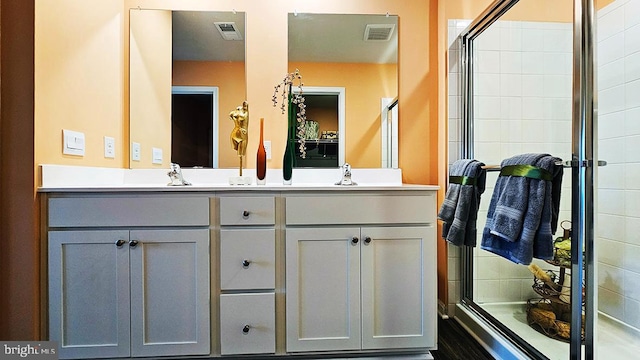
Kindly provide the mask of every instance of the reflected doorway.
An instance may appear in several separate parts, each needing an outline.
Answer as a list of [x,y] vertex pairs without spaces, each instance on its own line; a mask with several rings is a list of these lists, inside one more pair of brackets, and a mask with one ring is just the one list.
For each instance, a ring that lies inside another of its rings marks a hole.
[[218,87],[182,86],[173,86],[172,90],[171,149],[171,162],[177,163],[182,167],[218,168],[217,144],[218,140]]
[[[308,167],[338,167],[345,163],[345,87],[310,87],[304,86],[303,95],[305,99],[307,124],[314,121],[317,129],[314,136],[305,130],[306,157],[302,159],[299,149],[296,149],[296,168]],[[299,89],[293,89],[297,94]]]

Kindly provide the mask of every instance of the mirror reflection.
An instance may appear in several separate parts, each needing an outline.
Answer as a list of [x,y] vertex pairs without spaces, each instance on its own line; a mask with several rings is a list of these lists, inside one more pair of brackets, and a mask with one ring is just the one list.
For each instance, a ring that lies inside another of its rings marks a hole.
[[[307,119],[316,130],[306,134],[307,159],[298,159],[297,167],[336,167],[346,161],[355,167],[378,168],[383,166],[391,167],[393,163],[389,158],[388,146],[397,146],[397,139],[392,141],[393,132],[388,131],[387,121],[395,118],[397,127],[397,110],[394,117],[387,116],[389,107],[397,96],[397,48],[398,16],[347,14],[311,14],[293,13],[288,15],[288,46],[289,72],[299,69],[303,77],[304,88],[311,88],[312,92],[302,91],[310,97],[307,106]],[[344,99],[340,102],[340,93]],[[395,155],[397,165],[397,149]]]
[[[130,142],[162,150],[165,166],[169,159],[183,166],[237,168],[237,154],[228,143],[233,124],[228,118],[228,112],[246,100],[245,47],[245,13],[234,12],[130,9]],[[385,109],[397,96],[398,83],[397,54],[398,17],[384,15],[290,14],[288,19],[289,33],[289,72],[299,68],[302,73],[306,89],[314,88],[314,98],[309,100],[323,107],[328,103],[337,104],[338,109],[308,109],[311,115],[308,119],[318,122],[317,137],[310,133],[309,145],[316,139],[315,159],[310,158],[298,166],[337,166],[346,160],[354,167],[378,168],[395,162],[385,160],[388,145],[397,148],[397,136],[389,138],[385,120],[390,119]],[[152,154],[141,153],[140,160],[131,160],[131,168],[150,168],[154,166]],[[333,143],[319,144],[324,131]],[[230,40],[222,39],[223,33],[235,33]],[[330,120],[322,118],[325,113],[337,114]],[[191,121],[175,120],[185,114]],[[397,110],[394,124],[397,129]]]
[[[163,150],[165,161],[177,162],[184,167],[206,167],[225,168],[236,167],[237,156],[228,143],[228,136],[234,125],[228,118],[228,111],[244,101],[246,95],[245,60],[245,14],[240,12],[145,10],[131,9],[130,14],[130,136],[132,142],[144,143]],[[142,153],[139,161],[131,160],[131,168],[151,168],[153,159]]]

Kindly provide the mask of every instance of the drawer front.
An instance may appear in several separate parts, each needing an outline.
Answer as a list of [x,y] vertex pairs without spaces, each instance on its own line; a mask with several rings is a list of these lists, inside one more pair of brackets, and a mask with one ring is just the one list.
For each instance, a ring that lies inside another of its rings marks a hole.
[[244,354],[264,354],[275,353],[275,293],[253,293],[251,294],[221,294],[220,299],[220,331],[221,355]]
[[286,201],[286,225],[357,224],[427,224],[436,222],[436,194],[433,190],[415,195],[352,195],[320,196],[287,196]]
[[223,229],[220,233],[220,267],[221,289],[226,290],[275,289],[275,229],[251,229],[247,230]]
[[198,197],[142,196],[131,195],[127,196],[117,195],[118,196],[53,198],[49,199],[48,222],[48,227],[82,227],[105,226],[209,226],[209,198],[205,196]]
[[271,196],[257,197],[220,197],[220,221],[221,225],[275,225],[275,198]]

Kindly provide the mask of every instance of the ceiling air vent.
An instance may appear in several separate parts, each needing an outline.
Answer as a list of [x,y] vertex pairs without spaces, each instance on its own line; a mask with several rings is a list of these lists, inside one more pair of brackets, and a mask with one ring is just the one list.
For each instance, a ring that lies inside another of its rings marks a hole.
[[235,22],[214,22],[217,29],[221,35],[225,40],[242,40],[242,36],[238,30]]
[[386,41],[390,40],[394,30],[395,26],[394,24],[367,24],[365,29],[364,40],[367,41]]

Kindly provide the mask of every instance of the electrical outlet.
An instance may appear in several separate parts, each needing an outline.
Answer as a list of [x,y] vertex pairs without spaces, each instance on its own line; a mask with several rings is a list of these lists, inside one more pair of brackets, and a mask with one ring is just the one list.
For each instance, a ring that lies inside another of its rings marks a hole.
[[140,161],[141,159],[141,147],[139,143],[133,142],[132,145],[131,157],[133,161]]
[[112,137],[104,136],[104,157],[107,158],[115,158],[115,139]]
[[266,153],[266,159],[269,160],[271,159],[271,141],[267,140],[268,141],[264,141],[263,143]]
[[161,148],[154,148],[156,147],[152,148],[152,163],[155,164],[162,164],[163,160],[163,153]]

